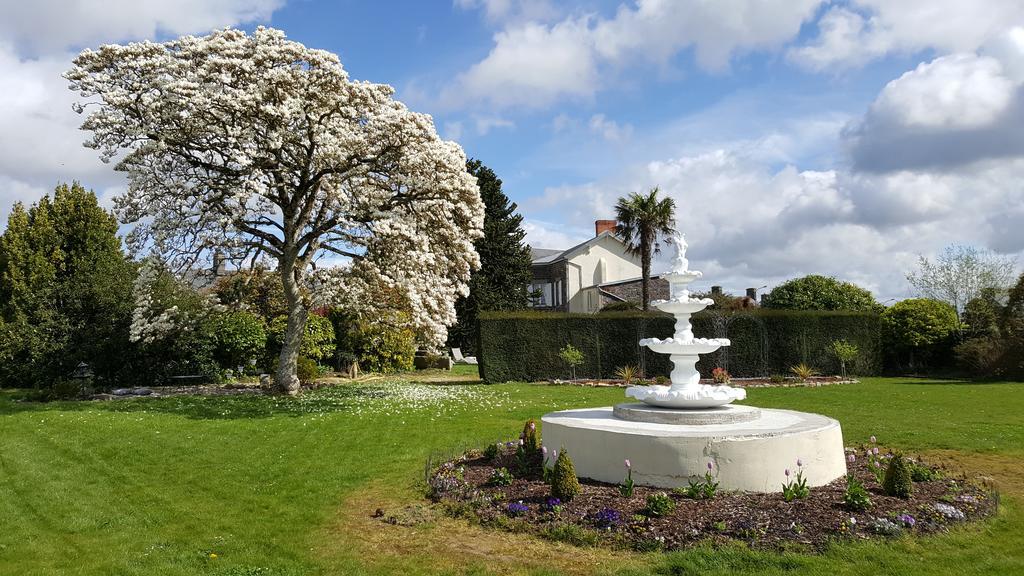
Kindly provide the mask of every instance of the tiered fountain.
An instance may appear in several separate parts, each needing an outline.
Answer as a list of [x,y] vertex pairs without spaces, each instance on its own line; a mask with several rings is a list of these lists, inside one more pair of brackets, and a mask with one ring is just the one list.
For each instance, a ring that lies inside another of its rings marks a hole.
[[847,473],[840,424],[835,420],[816,414],[729,404],[746,397],[745,389],[726,386],[701,384],[696,364],[700,356],[730,345],[729,339],[695,339],[689,317],[713,303],[710,299],[691,299],[687,286],[702,274],[688,269],[685,238],[679,233],[674,239],[676,254],[672,271],[665,276],[670,285],[670,299],[651,302],[655,307],[676,316],[675,333],[667,339],[645,338],[639,343],[658,353],[669,354],[674,365],[670,386],[631,386],[625,394],[642,402],[601,408],[569,410],[547,414],[542,418],[544,443],[551,448],[568,450],[579,476],[606,482],[620,482],[624,476],[624,459],[631,459],[633,479],[640,484],[664,487],[682,486],[704,474],[710,461],[722,489],[767,492],[780,491],[787,470],[802,460],[804,476],[811,486],[824,485]]

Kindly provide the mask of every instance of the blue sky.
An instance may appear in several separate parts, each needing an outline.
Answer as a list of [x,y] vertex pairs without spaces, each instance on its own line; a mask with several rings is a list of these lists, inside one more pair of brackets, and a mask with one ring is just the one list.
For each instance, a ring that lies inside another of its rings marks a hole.
[[565,247],[592,234],[592,220],[609,217],[616,197],[657,185],[678,202],[680,226],[689,233],[693,262],[734,293],[806,273],[831,274],[866,285],[883,298],[910,296],[904,276],[919,256],[959,241],[1018,256],[1024,248],[1024,233],[1017,224],[1024,215],[1024,137],[1018,136],[1024,110],[1024,5],[1018,0],[848,0],[597,1],[493,0],[378,2],[307,0],[188,0],[175,4],[150,0],[4,2],[0,34],[0,128],[7,136],[0,145],[0,209],[5,215],[13,201],[33,201],[62,179],[79,179],[109,201],[124,189],[124,179],[85,149],[61,74],[79,49],[103,43],[166,38],[225,26],[282,28],[293,40],[337,53],[353,78],[391,84],[409,107],[433,115],[439,132],[494,169],[525,216],[530,242],[542,247]]

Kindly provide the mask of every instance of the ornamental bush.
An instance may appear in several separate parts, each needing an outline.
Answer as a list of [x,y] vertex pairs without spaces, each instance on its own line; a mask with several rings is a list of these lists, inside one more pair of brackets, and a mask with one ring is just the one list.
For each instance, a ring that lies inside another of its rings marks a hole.
[[669,514],[675,510],[676,505],[674,500],[665,492],[659,492],[647,496],[646,501],[646,506],[643,510],[646,515],[652,517],[662,517]]
[[901,301],[886,309],[881,315],[883,341],[892,357],[894,367],[900,370],[918,371],[932,366],[933,361],[948,357],[952,342],[960,326],[959,320],[955,309],[947,303],[923,298],[916,298]]
[[415,333],[409,328],[397,327],[382,323],[372,323],[363,321],[358,325],[356,337],[360,366],[365,371],[383,373],[390,373],[409,370],[413,370],[413,360],[416,350],[416,340]]
[[852,283],[841,281],[835,278],[818,275],[809,275],[804,277],[790,280],[775,287],[765,298],[764,306],[771,309],[879,312],[882,307],[875,299],[871,292]]
[[522,435],[523,444],[522,445],[525,454],[529,459],[541,456],[541,439],[537,429],[535,420],[531,418],[525,423]]
[[[300,355],[318,362],[324,361],[332,357],[334,353],[334,330],[330,321],[326,318],[317,314],[309,314],[307,321],[300,351]],[[275,358],[280,352],[287,324],[287,315],[282,315],[273,319],[268,328],[268,349]]]
[[913,490],[912,471],[908,462],[901,454],[894,454],[889,461],[882,484],[882,488],[886,495],[904,498],[909,498]]
[[566,450],[562,448],[559,453],[551,474],[551,494],[563,502],[569,502],[581,492],[581,487],[575,472],[575,469],[571,459]]
[[234,370],[241,368],[245,369],[261,360],[264,355],[267,338],[265,323],[262,318],[250,312],[239,310],[214,314],[210,321],[209,329],[215,344],[214,356],[220,366]]

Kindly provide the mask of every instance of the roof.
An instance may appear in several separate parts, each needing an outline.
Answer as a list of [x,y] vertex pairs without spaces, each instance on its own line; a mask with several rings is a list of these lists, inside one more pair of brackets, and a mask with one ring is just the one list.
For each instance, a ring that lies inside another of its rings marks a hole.
[[622,241],[610,231],[605,231],[598,235],[590,238],[583,242],[565,250],[540,249],[531,247],[532,264],[548,264],[569,258],[579,251],[585,248],[597,243],[605,237],[611,237],[620,242]]

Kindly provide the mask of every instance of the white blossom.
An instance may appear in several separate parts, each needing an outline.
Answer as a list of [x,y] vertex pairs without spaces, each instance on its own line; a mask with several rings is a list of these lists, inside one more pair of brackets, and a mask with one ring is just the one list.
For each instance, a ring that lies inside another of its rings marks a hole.
[[[86,146],[96,149],[105,162],[122,155],[116,167],[128,174],[129,189],[114,202],[120,220],[135,225],[127,241],[135,254],[158,253],[177,271],[193,268],[218,250],[236,264],[267,256],[277,261],[294,319],[314,303],[346,302],[370,318],[386,317],[396,310],[404,310],[419,333],[438,343],[455,319],[454,300],[467,292],[468,275],[480,263],[471,243],[482,234],[483,208],[475,178],[465,170],[466,157],[457,143],[440,140],[430,116],[413,112],[394,99],[391,86],[349,80],[336,55],[287,40],[281,31],[261,27],[251,34],[228,28],[203,37],[188,36],[164,43],[141,42],[82,51],[65,77],[85,100],[78,108],[88,114],[81,128],[93,132]],[[133,321],[133,338],[142,339],[174,322],[174,313]],[[348,264],[335,270],[318,270],[312,293],[288,288],[308,285],[307,270],[325,256],[341,256]]]

